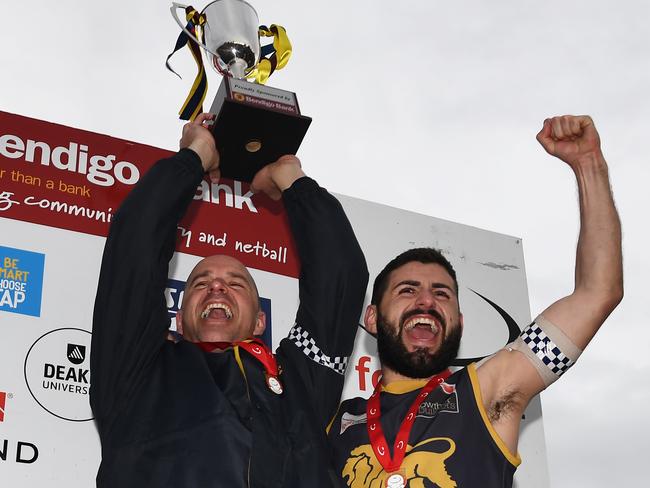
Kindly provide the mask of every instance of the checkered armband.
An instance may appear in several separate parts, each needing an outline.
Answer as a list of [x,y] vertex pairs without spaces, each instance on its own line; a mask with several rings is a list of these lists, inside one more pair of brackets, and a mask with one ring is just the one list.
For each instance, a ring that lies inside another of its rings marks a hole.
[[343,357],[337,356],[331,357],[326,354],[319,348],[314,339],[310,336],[309,332],[304,329],[296,323],[289,332],[288,339],[294,343],[309,359],[321,365],[329,368],[339,374],[344,375],[347,365],[348,357]]
[[545,386],[549,386],[561,376],[575,363],[582,352],[560,329],[542,316],[538,316],[533,323],[526,327],[515,341],[507,346],[507,350],[517,350],[523,353],[535,367],[544,381]]

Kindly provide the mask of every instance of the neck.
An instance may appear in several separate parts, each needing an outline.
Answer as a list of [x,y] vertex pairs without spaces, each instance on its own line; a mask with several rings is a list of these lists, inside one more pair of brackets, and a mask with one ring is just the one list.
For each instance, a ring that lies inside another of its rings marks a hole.
[[403,375],[387,367],[382,367],[382,375],[381,382],[384,387],[396,381],[401,381],[415,379]]
[[[431,379],[434,375],[424,378],[414,378],[403,375],[397,372],[386,366],[382,366],[382,377],[381,382],[383,386],[387,386],[392,383],[397,381],[414,380],[418,380],[427,381]],[[442,373],[441,371],[436,374]]]

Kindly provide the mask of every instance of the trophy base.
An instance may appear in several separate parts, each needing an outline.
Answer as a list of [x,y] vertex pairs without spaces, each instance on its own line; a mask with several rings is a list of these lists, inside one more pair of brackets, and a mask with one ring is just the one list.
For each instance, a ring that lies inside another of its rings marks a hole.
[[[220,168],[222,177],[250,182],[258,171],[265,166],[276,161],[280,157],[287,154],[296,154],[311,122],[311,118],[300,115],[295,94],[274,88],[262,86],[240,80],[225,78],[210,111],[217,114],[212,130],[220,156]],[[277,101],[278,93],[294,99],[290,104],[267,101],[255,96],[244,96],[236,90],[244,91],[257,90],[272,93]]]

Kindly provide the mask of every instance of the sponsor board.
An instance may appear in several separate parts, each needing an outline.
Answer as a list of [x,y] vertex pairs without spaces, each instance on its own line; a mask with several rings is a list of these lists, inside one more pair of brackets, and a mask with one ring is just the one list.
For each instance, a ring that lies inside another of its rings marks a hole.
[[8,439],[0,439],[0,461],[5,462],[10,461],[22,464],[31,464],[37,461],[39,454],[38,448],[34,443],[25,441],[15,441]]
[[[133,186],[157,160],[171,156],[172,152],[107,136],[0,111],[0,217],[35,223],[105,237],[114,213]],[[299,274],[299,264],[282,201],[275,202],[263,194],[252,194],[248,183],[223,178],[216,184],[205,178],[198,186],[189,210],[179,224],[177,251],[200,256],[226,254],[235,257],[247,266],[296,278]],[[213,217],[218,208],[219,219]]]
[[45,255],[40,253],[0,246],[0,310],[20,314],[40,317]]
[[[133,164],[141,177],[156,160],[172,153],[94,133],[0,112],[0,136],[12,135],[0,141],[0,223],[24,230],[22,222],[33,223],[20,241],[0,243],[16,247],[41,249],[48,254],[48,273],[54,269],[55,258],[69,263],[86,258],[80,249],[100,248],[101,239],[87,239],[87,235],[106,236],[113,214],[132,186],[133,168],[124,162]],[[389,258],[409,247],[432,246],[441,249],[457,268],[462,285],[461,296],[467,333],[461,346],[461,357],[467,360],[493,352],[507,342],[514,325],[494,304],[499,303],[520,325],[530,320],[520,240],[397,209],[338,195],[365,252],[372,279]],[[100,452],[96,429],[91,421],[87,395],[74,392],[92,379],[84,373],[90,353],[90,336],[86,330],[49,344],[46,354],[42,343],[53,342],[45,335],[36,342],[36,337],[54,326],[47,325],[36,335],[30,327],[16,327],[10,331],[25,344],[16,350],[9,340],[0,354],[0,366],[25,363],[25,377],[32,396],[22,395],[34,412],[24,425],[19,425],[21,405],[6,394],[0,446],[0,459],[27,463],[38,456],[38,462],[30,472],[31,486],[69,485],[82,488],[93,485]],[[203,256],[224,253],[240,259],[245,265],[267,272],[255,273],[261,290],[273,298],[276,337],[283,337],[296,315],[298,263],[282,206],[264,202],[261,195],[251,195],[246,184],[222,179],[217,186],[206,179],[198,186],[186,217],[179,223],[177,250],[184,254]],[[525,463],[517,470],[517,486],[542,487],[546,478],[541,410],[537,399],[537,410],[527,416],[520,444]],[[369,396],[380,375],[374,340],[362,329],[357,335],[357,347],[350,358],[345,397]],[[92,299],[75,304],[47,296],[44,303],[65,318],[63,324],[86,324],[92,311]],[[165,295],[170,316],[174,316],[182,300],[183,281],[170,280]],[[79,283],[91,290],[96,286],[98,262],[78,267]],[[23,486],[22,471],[7,472],[1,482],[13,486]],[[452,403],[428,408],[424,415],[454,409]],[[185,270],[194,257],[182,256],[175,265]],[[7,317],[29,325],[34,321],[25,315]],[[63,437],[67,441],[53,449],[47,444]],[[346,418],[350,426],[366,421],[362,418]],[[0,388],[16,390],[0,377]],[[60,390],[44,388],[51,380]],[[72,230],[80,233],[60,233],[56,229]],[[22,469],[29,464],[13,465]],[[59,245],[64,234],[65,246]]]
[[93,418],[89,402],[90,373],[89,364],[91,333],[85,330],[73,328],[62,328],[48,332],[37,339],[30,348],[24,361],[24,375],[27,386],[34,400],[45,410],[56,417],[64,420],[80,422],[87,421]]
[[4,422],[5,418],[7,399],[11,399],[13,398],[13,394],[2,391],[0,391],[0,422]]
[[[34,443],[20,440],[14,441],[3,437],[0,440],[0,462],[15,462],[21,464],[32,464],[38,459],[39,451],[37,447]],[[7,401],[13,399],[13,393],[0,391],[0,424],[6,420],[7,405]]]

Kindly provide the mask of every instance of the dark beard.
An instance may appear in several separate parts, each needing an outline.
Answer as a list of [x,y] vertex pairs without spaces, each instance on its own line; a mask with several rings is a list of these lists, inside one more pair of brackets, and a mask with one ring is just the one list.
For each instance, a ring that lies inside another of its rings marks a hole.
[[441,334],[446,334],[447,328],[445,321],[435,310],[424,311],[420,310],[412,310],[400,319],[399,327],[395,334],[391,332],[396,329],[388,324],[381,313],[377,309],[377,343],[378,353],[382,366],[386,366],[392,370],[406,377],[419,379],[428,378],[446,369],[457,356],[462,334],[460,324],[456,324],[442,341],[437,351],[433,354],[425,348],[419,348],[409,353],[401,339],[404,322],[411,316],[419,314],[428,314],[437,318],[442,326]]

